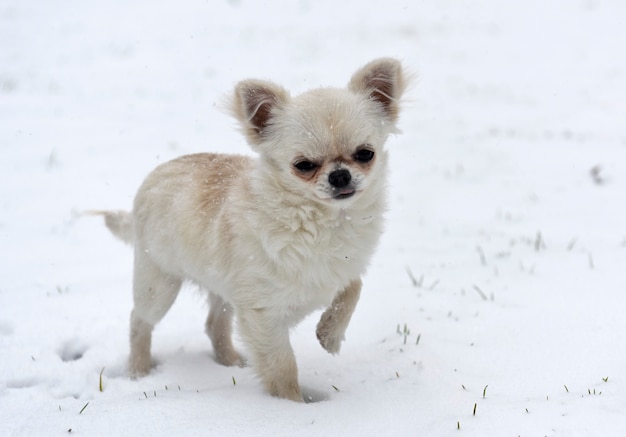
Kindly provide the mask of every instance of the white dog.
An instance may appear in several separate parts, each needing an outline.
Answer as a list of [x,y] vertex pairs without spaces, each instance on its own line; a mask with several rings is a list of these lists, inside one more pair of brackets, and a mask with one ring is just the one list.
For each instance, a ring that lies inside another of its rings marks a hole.
[[390,133],[395,133],[400,101],[406,81],[399,61],[385,57],[371,62],[354,74],[346,89],[321,88],[293,97],[278,84],[250,79],[237,84],[231,106],[258,158],[204,153],[180,157],[156,168],[139,187],[132,213],[103,211],[108,228],[119,238],[134,245],[134,305],[130,325],[130,374],[138,377],[151,371],[151,336],[154,327],[170,309],[184,280],[190,280],[209,290],[210,310],[205,326],[218,362],[225,365],[244,365],[244,358],[234,349],[231,337],[233,315],[237,316],[240,333],[251,354],[252,363],[270,395],[303,402],[294,354],[289,339],[289,329],[317,308],[327,307],[316,329],[320,344],[331,354],[337,353],[361,291],[361,279],[381,234],[386,200],[387,156],[383,147]]

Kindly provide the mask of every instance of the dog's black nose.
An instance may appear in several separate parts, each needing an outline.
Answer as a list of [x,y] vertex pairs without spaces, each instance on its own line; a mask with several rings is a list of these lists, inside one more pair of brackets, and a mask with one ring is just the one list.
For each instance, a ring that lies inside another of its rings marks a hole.
[[340,169],[334,171],[329,174],[328,178],[329,182],[333,187],[337,188],[341,188],[346,186],[350,183],[351,179],[351,175],[349,171],[345,169]]

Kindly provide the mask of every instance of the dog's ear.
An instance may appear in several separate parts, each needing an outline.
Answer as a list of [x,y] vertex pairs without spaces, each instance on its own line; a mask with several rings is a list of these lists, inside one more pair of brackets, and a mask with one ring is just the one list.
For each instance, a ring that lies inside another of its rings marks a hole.
[[259,80],[246,80],[236,84],[234,98],[232,104],[232,109],[236,117],[242,125],[245,134],[251,145],[257,145],[263,142],[266,138],[272,122],[272,118],[276,115],[276,110],[284,106],[289,99],[289,93],[281,87],[273,83]]
[[364,66],[353,75],[349,83],[348,88],[353,92],[367,95],[368,98],[379,103],[385,115],[393,122],[397,121],[399,108],[399,100],[405,89],[405,85],[406,78],[403,72],[401,64],[398,60],[391,58],[381,58],[373,61]]

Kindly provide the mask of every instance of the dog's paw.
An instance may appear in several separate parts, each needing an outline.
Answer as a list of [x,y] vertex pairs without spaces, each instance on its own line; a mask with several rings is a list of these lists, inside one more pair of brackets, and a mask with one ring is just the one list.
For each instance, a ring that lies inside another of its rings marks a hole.
[[134,380],[141,378],[149,374],[151,370],[156,365],[149,358],[148,360],[142,359],[130,359],[129,362],[128,373],[131,379]]
[[219,364],[230,367],[236,366],[239,367],[247,367],[247,359],[241,355],[233,349],[228,351],[221,351],[215,355],[215,359]]
[[318,340],[323,348],[329,353],[334,355],[339,353],[341,347],[341,343],[344,339],[343,333],[338,333],[333,329],[332,324],[328,322],[333,319],[323,317],[320,321],[317,326],[316,333]]

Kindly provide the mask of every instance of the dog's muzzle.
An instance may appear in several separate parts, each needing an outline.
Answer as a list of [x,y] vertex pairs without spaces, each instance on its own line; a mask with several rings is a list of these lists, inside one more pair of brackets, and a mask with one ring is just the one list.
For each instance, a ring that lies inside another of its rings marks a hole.
[[352,181],[352,177],[350,172],[346,169],[338,169],[330,173],[328,177],[329,184],[331,185],[333,192],[333,198],[338,199],[345,199],[350,197],[355,194],[356,190]]

